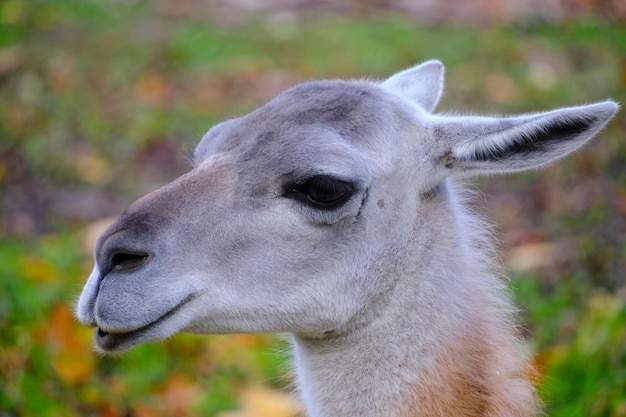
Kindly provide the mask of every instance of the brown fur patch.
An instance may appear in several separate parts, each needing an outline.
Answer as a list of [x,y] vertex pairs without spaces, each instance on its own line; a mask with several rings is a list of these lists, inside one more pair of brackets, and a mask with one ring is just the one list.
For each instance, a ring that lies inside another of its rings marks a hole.
[[427,367],[423,371],[415,393],[414,402],[402,415],[406,417],[434,417],[441,416],[470,417],[527,417],[537,415],[539,409],[536,393],[528,378],[531,368],[527,363],[516,356],[515,337],[511,331],[499,326],[493,326],[489,318],[482,318],[472,322],[469,326],[458,330],[459,334],[454,336],[446,346],[440,346],[438,353]]

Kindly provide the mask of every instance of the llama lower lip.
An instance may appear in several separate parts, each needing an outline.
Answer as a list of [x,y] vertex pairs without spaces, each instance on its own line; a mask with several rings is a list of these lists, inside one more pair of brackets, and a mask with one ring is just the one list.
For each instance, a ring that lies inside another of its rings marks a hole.
[[166,312],[155,320],[141,327],[127,331],[115,331],[105,330],[100,327],[97,328],[95,338],[96,344],[98,348],[105,352],[122,351],[142,342],[160,340],[172,334],[165,334],[155,329],[163,322],[173,315],[185,305],[197,296],[194,294],[190,294],[172,309]]
[[139,329],[132,331],[120,333],[108,332],[100,328],[97,329],[95,337],[96,346],[101,351],[106,352],[123,351],[143,341],[145,341],[143,335],[158,323],[156,322]]

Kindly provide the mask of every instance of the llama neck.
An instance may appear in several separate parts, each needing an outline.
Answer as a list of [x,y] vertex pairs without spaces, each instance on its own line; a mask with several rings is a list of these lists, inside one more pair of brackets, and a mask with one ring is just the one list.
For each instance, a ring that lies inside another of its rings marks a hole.
[[447,241],[439,248],[431,247],[435,252],[449,247],[446,258],[422,252],[418,258],[429,264],[402,268],[405,272],[390,295],[388,304],[366,325],[342,335],[327,339],[310,339],[294,336],[294,350],[300,393],[307,406],[310,417],[353,416],[425,417],[448,416],[531,416],[536,414],[535,392],[527,379],[525,363],[521,361],[509,317],[509,306],[498,278],[486,272],[479,261],[465,256],[465,251],[475,243],[471,241]]

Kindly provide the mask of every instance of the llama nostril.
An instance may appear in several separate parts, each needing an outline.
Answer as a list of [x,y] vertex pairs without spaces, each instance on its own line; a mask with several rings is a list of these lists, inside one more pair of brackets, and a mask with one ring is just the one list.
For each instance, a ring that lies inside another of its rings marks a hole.
[[120,271],[127,271],[135,269],[143,265],[148,259],[149,255],[145,253],[141,252],[136,252],[132,253],[128,252],[117,252],[112,255],[111,260],[111,270]]

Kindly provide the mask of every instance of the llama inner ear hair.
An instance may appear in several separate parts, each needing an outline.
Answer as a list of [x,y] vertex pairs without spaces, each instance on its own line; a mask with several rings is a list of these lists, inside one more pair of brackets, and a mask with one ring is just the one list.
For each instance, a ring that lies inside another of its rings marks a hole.
[[501,173],[521,171],[540,167],[576,151],[596,134],[616,113],[618,106],[615,102],[606,101],[589,105],[559,109],[543,113],[498,118],[469,116],[465,117],[445,117],[437,118],[435,131],[439,137],[437,139],[445,148],[441,155],[442,163],[456,173]]

